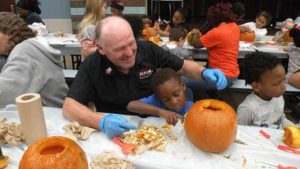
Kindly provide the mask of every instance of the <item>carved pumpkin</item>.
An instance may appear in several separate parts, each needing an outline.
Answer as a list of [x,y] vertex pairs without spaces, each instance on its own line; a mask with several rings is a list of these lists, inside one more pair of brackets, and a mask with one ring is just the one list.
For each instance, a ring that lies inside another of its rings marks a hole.
[[[189,32],[187,35],[187,41],[190,45],[194,45],[192,43],[193,38],[192,40],[193,37],[192,32]],[[200,39],[202,35],[200,34],[198,34],[198,38]]]
[[253,31],[251,32],[241,32],[240,35],[240,41],[253,42],[255,41],[255,32]]
[[289,127],[285,127],[284,130],[283,142],[289,146],[291,147],[298,148],[300,147],[300,128],[299,128],[296,126],[287,126]]
[[76,169],[88,169],[88,165],[87,158],[85,153],[77,143],[70,139],[65,137],[57,136],[53,136],[51,137],[47,137],[38,141],[34,143],[25,151],[19,164],[19,169]]
[[217,153],[222,152],[228,148],[233,142],[235,138],[237,127],[237,119],[236,114],[232,107],[226,103],[222,101],[211,99],[205,99],[196,102],[190,109],[187,113],[185,120],[184,128],[187,136],[190,141],[198,148],[203,151],[213,153]]

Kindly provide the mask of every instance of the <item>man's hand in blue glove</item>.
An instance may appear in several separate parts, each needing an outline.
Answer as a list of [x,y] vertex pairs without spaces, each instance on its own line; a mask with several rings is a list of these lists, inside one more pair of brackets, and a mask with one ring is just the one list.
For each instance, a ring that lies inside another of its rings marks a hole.
[[227,80],[224,74],[221,70],[217,69],[204,69],[202,72],[202,78],[206,81],[210,83],[212,83],[216,84],[216,88],[219,90],[221,90],[225,88],[226,88],[227,84]]
[[113,114],[107,114],[109,115],[105,115],[99,122],[100,129],[111,138],[118,136],[127,131],[131,129],[135,129],[135,126],[134,126],[126,120],[126,119],[119,115]]

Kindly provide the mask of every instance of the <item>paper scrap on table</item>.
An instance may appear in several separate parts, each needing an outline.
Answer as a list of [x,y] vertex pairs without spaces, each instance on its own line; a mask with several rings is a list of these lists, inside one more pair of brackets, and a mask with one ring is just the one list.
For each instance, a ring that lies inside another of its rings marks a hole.
[[89,138],[92,133],[92,132],[96,131],[96,129],[80,125],[78,122],[73,122],[71,123],[66,125],[62,128],[65,130],[66,134],[66,136],[76,141],[77,141],[77,139],[81,140],[85,140]]

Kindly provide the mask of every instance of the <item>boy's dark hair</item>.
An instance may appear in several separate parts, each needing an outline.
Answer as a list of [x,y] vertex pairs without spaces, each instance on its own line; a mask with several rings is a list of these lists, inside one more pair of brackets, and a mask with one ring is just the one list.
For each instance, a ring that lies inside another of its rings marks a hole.
[[252,52],[254,53],[250,53],[245,56],[244,65],[245,63],[245,74],[246,84],[252,84],[252,82],[260,82],[261,80],[261,75],[267,70],[271,70],[275,68],[276,66],[281,64],[281,60],[275,56],[268,53],[260,52]]
[[39,7],[40,3],[38,0],[20,0],[16,3],[16,7],[20,7],[20,8],[28,10],[34,12],[38,14],[41,14],[41,11]]
[[297,27],[296,25],[293,29],[291,29],[289,33],[290,37],[294,38],[293,39],[293,41],[296,47],[300,47],[300,26]]
[[124,6],[121,4],[116,2],[112,2],[111,4],[111,8],[114,8],[120,11],[123,11],[124,10]]
[[188,19],[188,15],[189,17],[188,12],[186,8],[181,8],[183,7],[179,8],[174,12],[179,11],[177,12],[181,13],[182,16],[185,21],[185,23]]
[[156,93],[157,93],[158,86],[169,80],[173,78],[180,83],[182,82],[182,81],[179,76],[173,69],[169,68],[164,68],[160,70],[155,73],[152,79],[152,88],[155,94]]
[[241,17],[242,16],[245,14],[245,5],[244,4],[240,2],[237,2],[232,5],[232,10],[233,14],[237,16],[237,17]]
[[181,26],[177,26],[173,28],[170,30],[169,39],[169,41],[179,41],[181,37],[183,40],[187,35],[187,33],[185,29]]
[[257,19],[260,15],[261,16],[265,17],[267,22],[266,25],[270,24],[270,23],[272,20],[272,16],[269,12],[265,11],[260,11],[256,16]]
[[123,15],[123,17],[130,25],[132,29],[135,39],[139,39],[138,38],[142,37],[142,33],[144,26],[142,19],[139,16],[135,15]]

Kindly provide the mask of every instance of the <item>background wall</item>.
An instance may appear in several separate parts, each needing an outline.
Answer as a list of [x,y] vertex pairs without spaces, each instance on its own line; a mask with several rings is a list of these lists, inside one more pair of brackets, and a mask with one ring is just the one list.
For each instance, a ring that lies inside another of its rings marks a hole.
[[42,12],[41,16],[46,25],[48,30],[52,32],[59,30],[63,30],[63,31],[68,33],[72,33],[72,25],[70,7],[70,0],[39,0],[41,3],[40,9],[41,7]]

